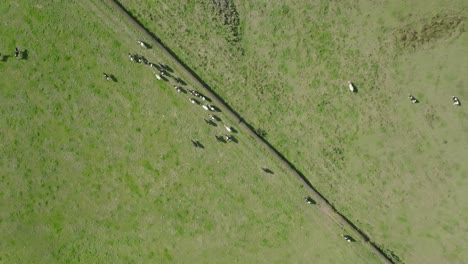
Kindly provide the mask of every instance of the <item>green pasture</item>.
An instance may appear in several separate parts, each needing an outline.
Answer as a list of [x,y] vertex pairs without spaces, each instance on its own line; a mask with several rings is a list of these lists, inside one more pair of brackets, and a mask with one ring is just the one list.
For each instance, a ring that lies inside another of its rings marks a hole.
[[[412,263],[464,263],[468,258],[467,248],[468,188],[468,122],[467,105],[468,65],[467,2],[459,0],[435,1],[300,1],[174,1],[122,0],[123,5],[168,46],[253,126],[266,131],[266,139],[289,159],[335,207],[359,227],[397,262]],[[359,91],[354,95],[347,90],[348,79],[355,83]],[[452,106],[452,95],[458,96],[462,102],[462,107]],[[420,99],[420,104],[411,104],[408,93]],[[234,7],[239,20],[223,18],[235,16]]]
[[[0,263],[311,263],[378,263],[379,259],[360,243],[347,244],[340,235],[350,230],[343,230],[329,218],[302,200],[307,193],[296,179],[286,173],[253,139],[241,132],[234,135],[240,143],[218,144],[214,136],[226,133],[221,123],[216,127],[207,126],[202,119],[208,116],[201,107],[192,105],[185,95],[177,94],[170,84],[157,81],[149,67],[130,63],[128,52],[144,54],[150,61],[172,64],[155,49],[143,50],[135,43],[139,35],[102,1],[1,1],[0,84]],[[13,56],[15,46],[27,51],[27,58],[18,59]],[[204,144],[204,149],[195,149],[190,142],[191,138]],[[105,81],[103,72],[115,75],[117,82]],[[237,127],[227,117],[220,113],[224,123]],[[279,138],[271,127],[266,126],[272,138]],[[262,167],[271,168],[273,175],[263,173]],[[242,114],[255,114],[243,109]]]

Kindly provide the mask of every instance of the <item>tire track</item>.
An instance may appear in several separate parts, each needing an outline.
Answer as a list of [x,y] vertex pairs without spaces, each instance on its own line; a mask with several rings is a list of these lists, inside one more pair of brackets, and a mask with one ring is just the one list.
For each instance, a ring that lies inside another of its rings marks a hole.
[[[188,82],[203,89],[203,91],[222,112],[238,123],[238,127],[253,138],[282,165],[285,170],[293,175],[305,188],[309,190],[311,196],[317,203],[316,207],[338,225],[343,229],[351,230],[356,241],[366,245],[370,251],[379,256],[383,263],[395,263],[390,255],[388,255],[367,236],[364,231],[359,228],[341,213],[317,190],[313,186],[305,176],[273,146],[263,138],[256,134],[255,129],[249,124],[233,109],[220,97],[187,65],[179,59],[175,53],[170,50],[162,41],[135,18],[116,0],[101,0],[100,4],[105,5],[113,11],[119,13],[125,20],[129,24],[155,49],[159,49],[166,59],[171,61],[175,71],[179,72],[186,78]],[[107,18],[106,22],[109,26],[123,23],[114,16],[104,15],[104,11],[99,8],[104,8],[104,6],[98,7],[99,4],[94,4],[90,2],[94,0],[86,1],[92,6],[86,5],[87,8],[91,8],[93,12],[98,13]],[[130,28],[125,28],[126,34],[131,32]]]

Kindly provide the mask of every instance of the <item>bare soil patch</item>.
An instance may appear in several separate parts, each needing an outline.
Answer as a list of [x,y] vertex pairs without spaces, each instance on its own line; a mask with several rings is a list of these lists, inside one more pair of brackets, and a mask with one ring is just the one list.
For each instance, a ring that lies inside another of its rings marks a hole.
[[413,50],[421,46],[435,42],[441,39],[449,38],[460,35],[464,31],[465,17],[458,14],[438,14],[429,18],[425,18],[416,23],[412,23],[400,29],[397,29],[395,33],[395,38],[398,45],[400,47]]

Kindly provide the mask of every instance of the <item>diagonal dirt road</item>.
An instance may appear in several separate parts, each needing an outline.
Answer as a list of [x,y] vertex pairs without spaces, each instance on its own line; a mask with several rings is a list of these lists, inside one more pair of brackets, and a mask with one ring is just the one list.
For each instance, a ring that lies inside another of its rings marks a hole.
[[[114,0],[88,0],[85,7],[97,14],[111,27],[119,26],[119,31],[124,31],[130,35],[137,34],[141,35],[154,49],[158,49],[164,56],[166,60],[171,62],[174,67],[174,71],[181,73],[190,83],[203,89],[205,94],[214,102],[223,113],[227,115],[233,120],[237,121],[239,128],[259,142],[267,152],[283,166],[285,170],[295,177],[310,192],[310,196],[317,202],[317,208],[343,229],[347,230],[358,242],[364,245],[381,259],[383,263],[394,263],[393,259],[374,243],[369,238],[366,234],[343,215],[319,192],[312,185],[302,173],[277,150],[263,138],[257,135],[254,128],[247,123],[244,119],[221,98],[194,72],[186,65],[167,47],[152,33],[133,17],[129,13],[120,3]],[[109,9],[112,13],[116,13],[126,20],[121,22],[118,17],[109,14]],[[130,42],[135,42],[133,38]],[[133,28],[131,28],[125,25],[129,25]]]

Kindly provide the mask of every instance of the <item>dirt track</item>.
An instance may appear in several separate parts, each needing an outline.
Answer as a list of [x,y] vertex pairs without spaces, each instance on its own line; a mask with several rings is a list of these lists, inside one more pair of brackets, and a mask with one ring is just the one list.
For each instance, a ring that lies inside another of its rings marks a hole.
[[[124,9],[117,1],[111,0],[105,0],[100,3],[105,5],[122,15],[141,35],[154,49],[159,49],[165,56],[167,61],[170,61],[171,66],[174,66],[174,71],[178,72],[190,83],[201,88],[208,97],[212,98],[213,102],[218,108],[232,119],[237,121],[238,127],[255,139],[283,166],[285,170],[296,177],[310,192],[311,197],[317,202],[317,208],[329,217],[342,228],[347,230],[348,232],[353,231],[351,234],[357,241],[366,245],[369,249],[380,257],[383,263],[394,263],[391,257],[386,254],[374,243],[370,240],[366,234],[333,207],[326,198],[319,193],[299,170],[292,164],[278,151],[263,138],[257,135],[254,128],[252,127],[230,107],[226,104],[224,100],[214,93],[210,87],[205,83],[167,47],[156,36],[150,32]],[[94,12],[99,12],[98,7],[90,5]],[[127,31],[129,29],[120,29]]]

